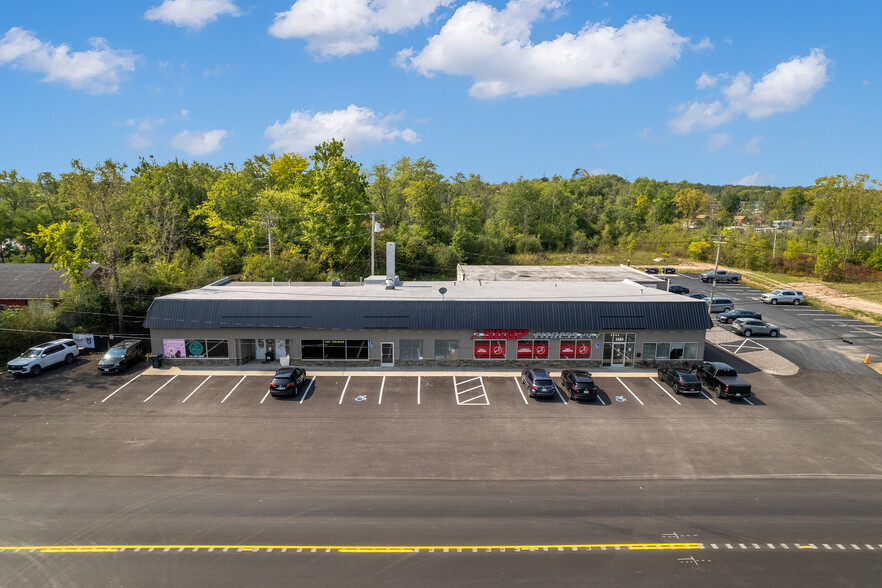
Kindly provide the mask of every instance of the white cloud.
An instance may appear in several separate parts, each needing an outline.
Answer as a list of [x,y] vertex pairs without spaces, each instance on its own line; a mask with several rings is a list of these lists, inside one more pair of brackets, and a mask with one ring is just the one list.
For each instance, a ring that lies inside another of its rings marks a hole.
[[350,105],[344,110],[324,112],[293,111],[285,123],[277,122],[266,129],[264,135],[273,141],[270,148],[287,152],[311,152],[315,146],[331,139],[344,140],[347,151],[357,152],[366,145],[399,139],[409,143],[416,143],[420,140],[417,134],[409,128],[399,129],[393,124],[401,117],[393,115],[381,116],[367,108]]
[[697,89],[705,89],[710,88],[716,86],[719,76],[712,76],[705,73],[701,73],[703,74],[696,80],[695,84]]
[[708,138],[707,147],[708,151],[716,151],[722,148],[728,144],[731,140],[731,135],[726,132],[714,134]]
[[706,37],[701,39],[699,43],[692,45],[692,49],[697,51],[708,50],[713,50],[714,46],[712,42]]
[[215,152],[222,148],[222,140],[230,134],[227,130],[217,130],[207,131],[184,131],[176,135],[171,141],[171,146],[175,148],[183,151],[193,156],[203,155]]
[[277,13],[269,31],[271,35],[282,39],[297,38],[306,40],[308,50],[326,57],[337,57],[375,50],[379,45],[378,33],[393,33],[412,28],[428,21],[429,17],[440,7],[449,6],[454,0],[296,0],[286,12]]
[[415,55],[411,48],[401,52],[397,61],[427,76],[439,72],[451,75],[469,76],[475,79],[469,94],[479,98],[491,98],[512,94],[520,96],[544,94],[558,90],[597,84],[629,83],[635,79],[654,75],[677,60],[688,40],[668,27],[666,19],[660,16],[631,19],[620,28],[588,23],[577,33],[564,33],[552,40],[533,44],[530,39],[532,24],[546,13],[562,7],[561,0],[510,0],[502,11],[482,2],[473,1],[459,7],[437,35],[430,38],[425,48]]
[[727,104],[718,100],[711,103],[696,101],[678,106],[679,114],[668,123],[673,133],[684,134],[700,128],[713,128],[731,121],[743,114],[752,119],[764,118],[778,113],[793,111],[807,104],[818,90],[828,82],[827,69],[830,62],[821,49],[812,49],[809,55],[795,58],[779,64],[754,84],[748,74],[741,72],[734,76],[730,84],[721,90]]
[[208,23],[217,20],[219,16],[227,14],[233,16],[239,16],[240,12],[233,0],[164,0],[160,6],[149,8],[144,15],[147,20],[158,21],[199,31]]
[[772,185],[775,180],[775,175],[773,174],[763,175],[759,172],[755,172],[744,177],[734,183],[735,185],[752,186],[758,186],[762,185],[765,186]]
[[761,152],[760,144],[764,137],[762,136],[754,136],[746,144],[744,152],[747,154],[756,154]]
[[56,46],[39,40],[32,32],[13,26],[0,40],[0,65],[9,64],[15,67],[44,74],[43,81],[61,83],[77,90],[83,90],[91,94],[117,93],[126,72],[134,71],[136,58],[129,50],[113,50],[102,37],[90,38],[91,51],[71,52],[70,47],[64,44]]

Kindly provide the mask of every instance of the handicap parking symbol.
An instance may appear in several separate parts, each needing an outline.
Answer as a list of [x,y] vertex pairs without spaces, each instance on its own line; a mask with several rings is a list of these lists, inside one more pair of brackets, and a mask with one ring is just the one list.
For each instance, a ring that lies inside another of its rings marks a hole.
[[617,402],[626,402],[627,400],[627,398],[623,396],[619,395],[621,396],[616,396],[616,398],[615,398]]
[[358,402],[362,402],[366,400],[368,396],[364,395],[359,395],[355,397],[355,400]]

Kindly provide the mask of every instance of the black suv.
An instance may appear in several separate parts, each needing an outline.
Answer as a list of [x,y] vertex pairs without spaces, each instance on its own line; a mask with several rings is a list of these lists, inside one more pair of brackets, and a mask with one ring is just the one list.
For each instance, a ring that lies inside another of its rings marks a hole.
[[547,371],[543,369],[527,369],[522,371],[522,380],[524,384],[529,390],[530,397],[550,397],[555,395],[556,387]]
[[306,373],[305,369],[296,367],[282,367],[276,371],[274,377],[269,386],[269,391],[273,397],[278,397],[293,396],[298,393],[300,384],[306,379]]
[[579,370],[565,370],[561,372],[561,380],[562,386],[569,394],[571,400],[596,400],[599,388],[593,380],[590,372]]
[[127,370],[130,366],[139,362],[145,356],[145,346],[142,340],[134,339],[128,339],[118,343],[109,349],[98,363],[98,370],[102,373],[121,373]]
[[702,393],[701,381],[687,368],[681,367],[667,366],[658,368],[658,379],[670,385],[676,394],[687,392]]

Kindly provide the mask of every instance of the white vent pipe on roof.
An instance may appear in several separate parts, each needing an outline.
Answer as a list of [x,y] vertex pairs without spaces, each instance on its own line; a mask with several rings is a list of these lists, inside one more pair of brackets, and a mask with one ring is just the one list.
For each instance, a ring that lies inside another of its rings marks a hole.
[[385,287],[388,291],[394,289],[396,280],[395,275],[395,242],[386,242],[386,274]]

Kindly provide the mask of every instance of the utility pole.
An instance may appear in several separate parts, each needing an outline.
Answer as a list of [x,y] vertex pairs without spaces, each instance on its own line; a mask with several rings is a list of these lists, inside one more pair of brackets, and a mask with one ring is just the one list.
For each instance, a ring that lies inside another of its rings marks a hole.
[[272,246],[272,238],[271,234],[272,218],[267,214],[266,221],[268,234],[269,252],[269,256],[271,260],[273,255]]
[[777,228],[775,228],[774,231],[773,246],[772,259],[774,260],[776,249],[777,232]]
[[376,224],[375,220],[376,212],[371,212],[370,214],[371,220],[370,224],[371,244],[371,276],[375,275],[375,228]]
[[709,314],[712,314],[711,307],[712,309],[715,291],[715,287],[717,282],[717,273],[719,265],[720,251],[721,246],[722,242],[722,234],[716,237],[720,240],[715,241],[717,245],[716,257],[714,270],[712,280],[712,289],[710,303],[708,304],[708,308]]

